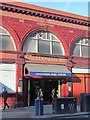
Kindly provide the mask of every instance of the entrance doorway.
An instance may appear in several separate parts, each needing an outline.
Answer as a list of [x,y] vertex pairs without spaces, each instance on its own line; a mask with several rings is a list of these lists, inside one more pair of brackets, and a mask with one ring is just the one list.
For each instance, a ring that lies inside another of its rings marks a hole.
[[25,79],[24,84],[24,95],[25,103],[26,107],[28,104],[28,106],[30,105],[34,105],[35,99],[37,99],[37,95],[40,88],[41,88],[43,92],[44,104],[51,104],[52,98],[51,93],[52,95],[52,90],[55,89],[57,93],[58,90],[58,97],[63,97],[68,96],[70,95],[71,97],[71,84],[68,83],[70,83],[69,81],[65,82],[66,80],[66,78],[54,79],[45,78],[41,79],[34,78],[30,79],[32,78],[27,78],[29,79]]
[[44,104],[50,104],[51,102],[51,97],[52,89],[54,89],[54,87],[57,91],[58,87],[58,80],[53,79],[55,80],[51,79],[33,79],[31,80],[30,81],[30,87],[31,85],[30,90],[30,104],[33,105],[34,105],[34,102],[37,97],[38,90],[41,88],[43,92]]
[[58,88],[58,80],[56,79],[44,79],[44,96],[45,104],[50,104],[52,100],[52,95],[51,97],[52,91],[54,88],[57,92]]

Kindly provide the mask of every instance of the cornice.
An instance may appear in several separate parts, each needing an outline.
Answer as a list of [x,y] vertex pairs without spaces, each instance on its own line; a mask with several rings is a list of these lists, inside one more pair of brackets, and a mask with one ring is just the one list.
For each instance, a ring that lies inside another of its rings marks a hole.
[[47,19],[55,20],[56,21],[60,21],[73,24],[77,24],[78,25],[90,27],[90,20],[85,20],[81,19],[68,16],[58,14],[46,12],[41,10],[37,10],[29,8],[18,6],[14,5],[1,2],[0,3],[0,8],[1,10],[11,12],[20,14],[24,14],[32,16],[41,17]]

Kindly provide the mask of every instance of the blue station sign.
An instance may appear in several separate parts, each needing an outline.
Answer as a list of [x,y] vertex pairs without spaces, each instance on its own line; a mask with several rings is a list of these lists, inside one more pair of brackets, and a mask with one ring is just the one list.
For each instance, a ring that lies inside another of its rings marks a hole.
[[72,74],[70,73],[58,73],[46,72],[32,72],[32,70],[29,74],[31,75],[29,76],[66,76],[71,77]]

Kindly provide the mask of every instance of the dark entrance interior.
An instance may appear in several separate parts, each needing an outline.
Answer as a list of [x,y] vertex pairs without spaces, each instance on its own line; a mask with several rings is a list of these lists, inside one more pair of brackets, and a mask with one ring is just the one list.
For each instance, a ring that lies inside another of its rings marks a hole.
[[30,80],[30,105],[34,105],[34,102],[37,97],[37,93],[40,88],[42,88],[43,92],[44,104],[50,104],[51,102],[51,96],[52,90],[54,87],[57,91],[58,87],[58,80],[56,79],[57,80],[53,79],[34,79]]
[[[23,84],[23,94],[24,92],[23,97],[23,99],[25,106],[34,105],[35,101],[36,98],[37,100],[37,95],[40,88],[41,88],[43,92],[44,104],[50,104],[52,100],[52,95],[51,97],[52,91],[54,88],[56,91],[59,90],[59,80],[60,82],[60,87],[61,85],[60,90],[60,96],[72,96],[72,82],[71,84],[70,79],[60,78],[62,79],[58,78],[60,79],[56,78],[58,79],[51,78],[53,79],[45,78],[40,79],[36,78],[25,78]],[[70,89],[68,89],[66,85],[65,87],[67,81],[69,82],[67,83],[69,84],[67,84]],[[68,80],[66,81],[64,80]],[[67,89],[67,92],[66,90]]]

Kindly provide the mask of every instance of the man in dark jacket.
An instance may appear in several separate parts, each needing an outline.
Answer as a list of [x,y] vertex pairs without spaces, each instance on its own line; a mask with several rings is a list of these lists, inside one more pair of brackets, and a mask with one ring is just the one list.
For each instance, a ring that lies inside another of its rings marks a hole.
[[4,100],[4,106],[3,111],[6,107],[7,105],[8,109],[10,108],[8,104],[7,103],[7,91],[5,87],[3,89],[2,96]]

